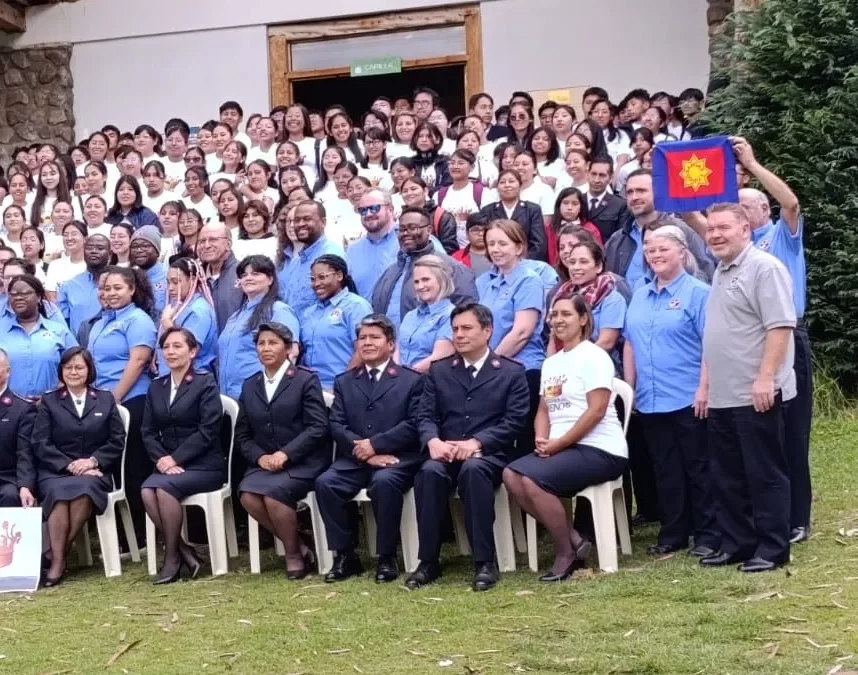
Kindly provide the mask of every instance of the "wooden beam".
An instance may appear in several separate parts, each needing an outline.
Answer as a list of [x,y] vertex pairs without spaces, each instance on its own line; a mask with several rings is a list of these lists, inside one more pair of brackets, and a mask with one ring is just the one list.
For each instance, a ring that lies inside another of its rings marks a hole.
[[0,31],[20,33],[26,31],[25,13],[22,8],[12,5],[7,2],[0,1]]
[[268,39],[269,65],[270,98],[271,108],[282,105],[287,105],[291,102],[290,97],[288,76],[289,72],[289,49],[286,36],[271,35]]
[[473,95],[483,91],[483,57],[482,38],[481,17],[479,5],[465,10],[464,24],[465,28],[467,61],[465,69],[465,102]]

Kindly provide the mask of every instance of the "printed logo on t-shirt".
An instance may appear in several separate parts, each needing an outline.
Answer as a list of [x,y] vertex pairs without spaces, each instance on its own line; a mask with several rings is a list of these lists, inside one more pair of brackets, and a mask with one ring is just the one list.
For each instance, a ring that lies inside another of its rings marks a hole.
[[765,251],[769,251],[771,247],[771,241],[768,239],[762,239],[762,240],[758,242],[758,248],[761,250]]
[[342,316],[342,311],[338,308],[336,308],[331,311],[329,316],[332,322],[336,322],[340,320]]
[[667,309],[671,310],[675,310],[680,309],[681,303],[680,305],[680,301],[678,298],[674,298],[668,303],[667,308]]
[[571,405],[569,401],[561,398],[564,383],[568,380],[566,374],[555,376],[550,376],[547,380],[544,387],[544,397],[548,406],[549,413],[553,413],[567,408]]

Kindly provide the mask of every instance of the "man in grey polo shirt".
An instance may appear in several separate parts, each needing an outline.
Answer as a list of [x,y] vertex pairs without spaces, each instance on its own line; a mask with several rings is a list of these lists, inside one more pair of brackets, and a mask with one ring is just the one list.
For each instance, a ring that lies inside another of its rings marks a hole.
[[791,279],[785,267],[777,259],[753,246],[748,216],[739,204],[716,204],[708,210],[706,229],[707,246],[720,261],[714,275],[708,304],[703,346],[709,386],[709,442],[717,503],[717,521],[722,537],[721,551],[700,561],[706,567],[740,563],[739,570],[746,572],[771,571],[789,561],[790,533],[790,489],[788,464],[784,444],[784,421],[782,404],[795,396],[793,332],[796,322]]

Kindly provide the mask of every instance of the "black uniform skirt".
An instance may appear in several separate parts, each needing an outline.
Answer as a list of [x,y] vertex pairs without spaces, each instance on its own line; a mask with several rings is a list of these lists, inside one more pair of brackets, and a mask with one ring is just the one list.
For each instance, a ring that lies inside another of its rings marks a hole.
[[51,512],[57,501],[71,501],[80,497],[88,497],[92,501],[94,512],[98,515],[104,514],[107,504],[107,495],[112,489],[111,476],[108,474],[101,477],[89,476],[62,476],[42,477],[38,478],[38,491],[45,520]]
[[225,481],[223,471],[219,470],[187,470],[182,474],[171,474],[153,473],[143,483],[140,489],[161,489],[180,502],[191,495],[215,491],[223,486]]
[[314,486],[314,480],[295,477],[291,475],[287,469],[277,472],[272,472],[257,468],[251,468],[246,473],[239,487],[239,493],[246,492],[269,497],[290,507],[296,509],[299,501],[307,496]]
[[19,492],[15,476],[6,476],[0,473],[0,507],[20,507]]
[[580,444],[565,449],[547,458],[542,458],[533,453],[520,458],[509,464],[509,469],[532,480],[544,490],[558,497],[572,497],[588,487],[617,479],[627,467],[627,459],[609,453],[594,447]]

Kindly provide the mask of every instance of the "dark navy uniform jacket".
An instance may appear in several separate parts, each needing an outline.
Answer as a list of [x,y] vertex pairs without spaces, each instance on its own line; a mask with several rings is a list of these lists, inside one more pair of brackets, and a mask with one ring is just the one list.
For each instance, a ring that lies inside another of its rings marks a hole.
[[269,403],[267,399],[263,373],[257,373],[244,381],[239,401],[239,415],[236,423],[235,442],[249,463],[255,468],[260,456],[281,450],[288,456],[284,468],[292,477],[313,480],[331,463],[330,439],[327,410],[318,376],[310,370],[290,364]]
[[334,400],[330,413],[330,423],[338,457],[352,458],[353,441],[365,438],[369,439],[376,453],[394,455],[403,459],[408,456],[420,457],[420,446],[417,430],[417,416],[422,388],[422,377],[418,372],[391,361],[375,383],[371,382],[365,367],[361,366],[349,370],[337,376],[334,383]]
[[35,494],[36,479],[32,457],[30,442],[36,410],[35,405],[7,389],[0,397],[0,481],[22,487],[27,487]]
[[467,365],[461,356],[455,355],[433,362],[426,377],[420,406],[418,427],[421,444],[425,447],[431,439],[436,437],[445,441],[476,439],[480,441],[483,455],[501,454],[511,450],[528,417],[530,405],[530,398],[524,367],[517,362],[491,352],[475,378],[466,369]]
[[110,472],[121,458],[125,442],[125,430],[112,393],[90,386],[86,392],[82,417],[78,415],[72,396],[64,387],[45,393],[37,408],[31,443],[39,476],[70,476],[65,467],[74,460],[94,457],[98,463],[98,467],[105,475]]
[[145,449],[154,463],[165,456],[171,456],[176,463],[185,470],[221,470],[225,464],[220,445],[220,437],[223,409],[216,380],[211,373],[189,371],[179,385],[172,404],[170,400],[172,385],[171,375],[158,378],[150,385],[144,410],[141,433]]

